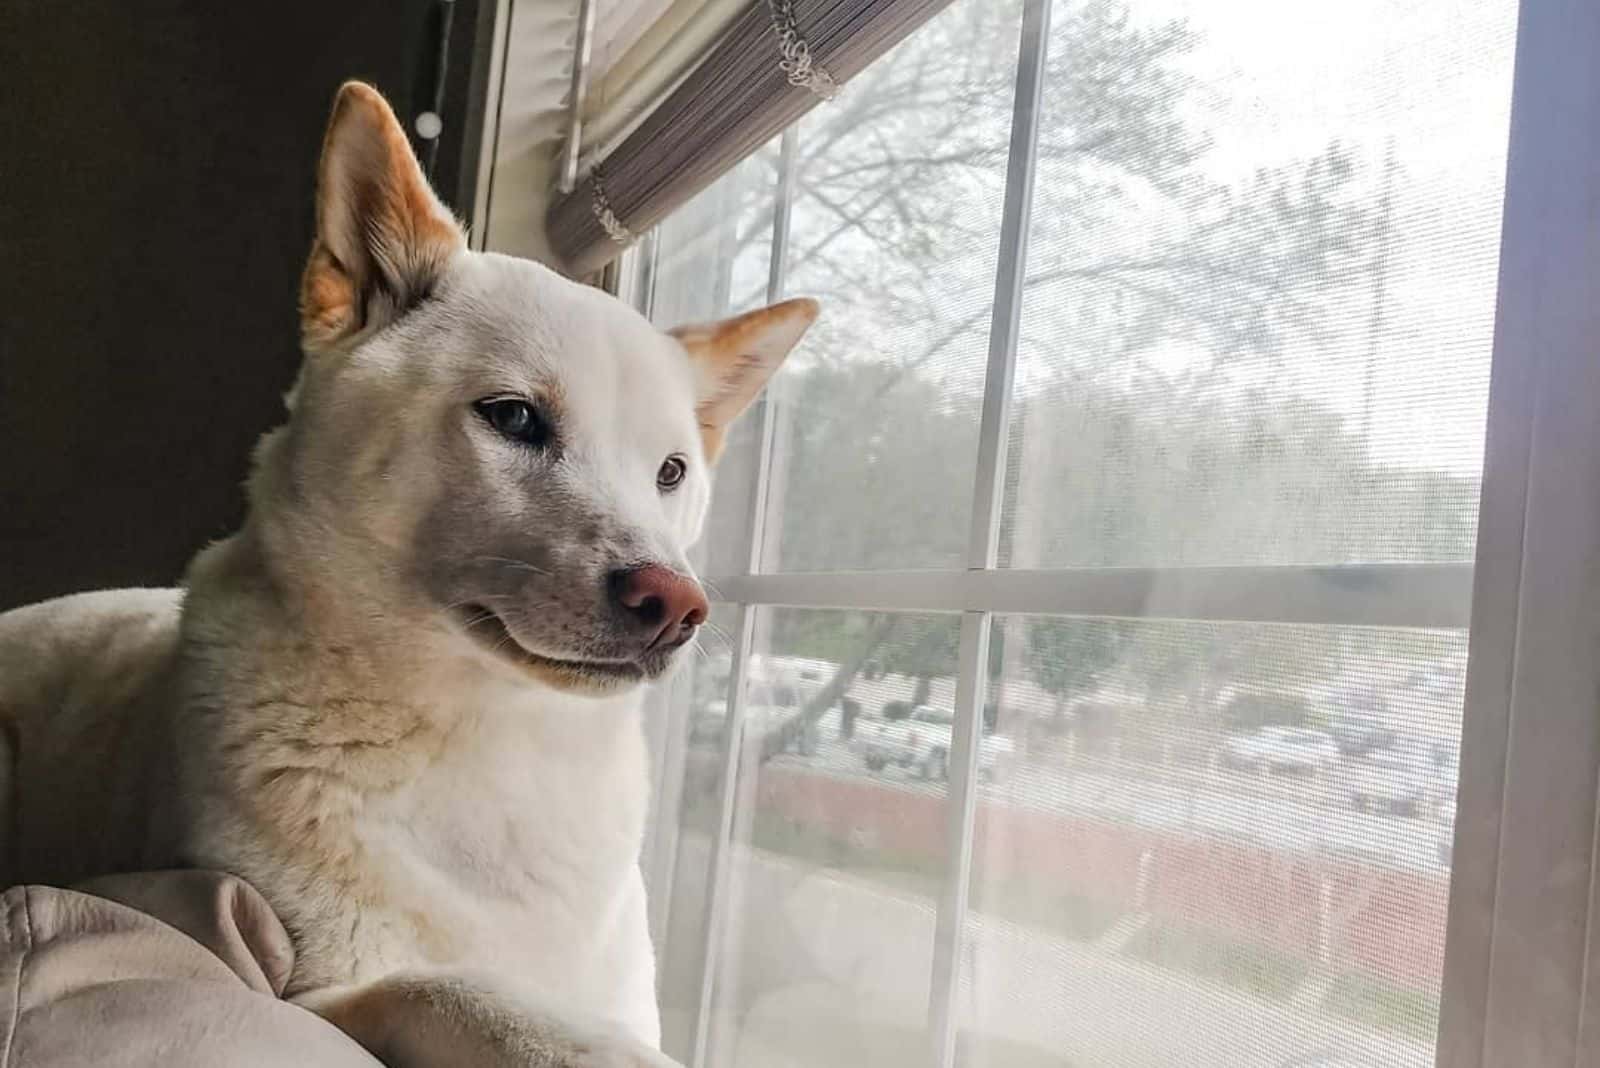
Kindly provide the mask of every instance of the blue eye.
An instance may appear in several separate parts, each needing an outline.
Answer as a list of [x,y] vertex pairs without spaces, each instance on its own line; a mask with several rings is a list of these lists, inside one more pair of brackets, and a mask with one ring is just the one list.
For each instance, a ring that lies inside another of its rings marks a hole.
[[496,398],[477,402],[474,407],[492,428],[506,438],[535,447],[542,447],[549,442],[550,426],[530,402],[513,398]]
[[657,488],[663,492],[670,492],[678,487],[684,480],[687,474],[687,467],[686,462],[681,456],[673,455],[666,459],[658,470],[657,479]]

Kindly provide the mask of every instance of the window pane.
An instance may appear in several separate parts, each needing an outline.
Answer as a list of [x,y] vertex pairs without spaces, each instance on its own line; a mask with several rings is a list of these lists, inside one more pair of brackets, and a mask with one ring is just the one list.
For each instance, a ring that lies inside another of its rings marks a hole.
[[772,142],[745,160],[663,221],[657,230],[657,245],[652,268],[651,315],[661,326],[668,327],[712,320],[763,306],[770,265],[777,143]]
[[[982,382],[997,256],[1018,33],[1018,3],[961,0],[849,84],[834,102],[811,112],[798,126],[786,292],[820,298],[824,313],[768,392],[778,414],[765,570],[950,567],[962,563],[969,525]],[[735,303],[760,301],[765,275],[734,291]],[[716,264],[685,256],[686,285]],[[663,234],[663,250],[684,240],[680,234]],[[732,527],[714,532],[714,538],[739,534]]]
[[1089,0],[1055,5],[1016,385],[1003,558],[1017,567],[1471,560],[1486,404],[1516,13],[1515,0],[1375,0],[1313,5],[1246,0]]
[[734,1066],[923,1065],[926,1057],[926,1017],[936,904],[945,871],[945,780],[958,625],[953,617],[780,610],[760,612],[747,701],[747,738],[741,762],[727,933],[718,967],[711,1065]]
[[[1062,567],[1468,562],[1473,559],[1515,25],[1515,0],[1364,0],[1312,9],[1257,0],[1082,0],[1054,10],[1001,529],[1001,566]],[[1465,632],[1022,617],[995,622],[957,1055],[963,1066],[1131,1066],[1433,1065],[1465,661]],[[744,572],[760,439],[772,440],[765,570],[960,568],[965,562],[1021,3],[960,0],[798,129],[786,291],[821,296],[825,314],[728,451],[702,559],[705,574]],[[711,1065],[923,1064],[935,900],[948,863],[943,757],[955,684],[956,619],[762,608],[748,686],[752,732],[740,760],[727,935],[715,964]],[[699,318],[762,302],[781,158],[769,145],[732,204],[662,232],[657,283]],[[677,870],[663,991],[690,1009],[699,984],[706,842]],[[746,236],[713,248],[705,238],[737,216]]]
[[1001,1041],[1032,1047],[1044,1063],[1171,1068],[1298,1065],[1297,1058],[1330,1051],[1357,1065],[1431,1065],[1437,1023],[1466,649],[1464,632],[1008,617],[996,621],[995,675],[987,712],[1012,764],[981,787],[962,1011],[964,1066],[1013,1064],[984,1052]]

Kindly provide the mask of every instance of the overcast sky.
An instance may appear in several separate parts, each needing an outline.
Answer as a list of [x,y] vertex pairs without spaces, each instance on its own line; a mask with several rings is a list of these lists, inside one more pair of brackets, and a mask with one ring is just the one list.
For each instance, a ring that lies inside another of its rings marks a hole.
[[[1154,21],[1182,16],[1200,34],[1191,67],[1214,92],[1195,108],[1215,142],[1203,165],[1222,178],[1245,179],[1256,167],[1312,157],[1335,138],[1355,146],[1364,158],[1380,163],[1391,138],[1400,172],[1394,184],[1395,224],[1384,330],[1379,341],[1374,438],[1380,454],[1396,462],[1476,471],[1481,463],[1510,100],[1516,0],[1129,0],[1135,19]],[[1311,392],[1352,413],[1360,411],[1366,343],[1360,328],[1370,307],[1350,309],[1351,322],[1339,351],[1293,360],[1292,373]]]

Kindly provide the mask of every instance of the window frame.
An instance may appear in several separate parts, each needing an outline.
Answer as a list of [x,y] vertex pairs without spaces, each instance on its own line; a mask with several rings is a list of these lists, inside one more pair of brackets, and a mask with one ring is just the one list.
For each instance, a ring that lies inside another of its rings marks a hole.
[[1600,659],[1600,605],[1592,593],[1600,583],[1600,338],[1600,6],[1586,0],[1523,0],[1519,12],[1486,447],[1468,664],[1460,786],[1441,1010],[1439,1064],[1448,1068],[1600,1064]]
[[[1600,284],[1600,6],[1589,0],[1524,0],[1519,6],[1484,466],[1475,563],[1001,570],[996,557],[1052,0],[1024,0],[966,569],[938,571],[792,573],[764,571],[781,506],[784,399],[777,389],[753,411],[761,453],[753,475],[745,573],[710,577],[719,600],[736,608],[717,823],[704,911],[704,962],[687,1068],[704,1068],[710,1046],[719,954],[726,932],[746,688],[738,684],[757,640],[758,610],[777,606],[960,614],[961,626],[947,813],[951,861],[938,905],[927,1023],[930,1065],[954,1064],[963,940],[972,867],[979,729],[993,616],[1016,613],[1176,620],[1471,629],[1437,1057],[1440,1068],[1483,1068],[1514,1063],[1532,1068],[1600,1064],[1600,801],[1600,600],[1584,595],[1600,581]],[[643,862],[652,891],[652,929],[659,940],[668,928],[688,705],[685,687],[667,703],[653,828]],[[767,297],[783,299],[795,127],[783,134]],[[647,312],[655,245],[650,239],[629,253],[632,302]]]

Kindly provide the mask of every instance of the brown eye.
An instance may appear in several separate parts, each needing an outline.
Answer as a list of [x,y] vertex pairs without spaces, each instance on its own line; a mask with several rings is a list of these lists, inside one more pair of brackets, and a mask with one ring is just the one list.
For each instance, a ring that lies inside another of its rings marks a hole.
[[673,455],[664,460],[657,473],[657,487],[663,492],[670,492],[677,488],[685,479],[687,472],[686,462],[681,456]]

